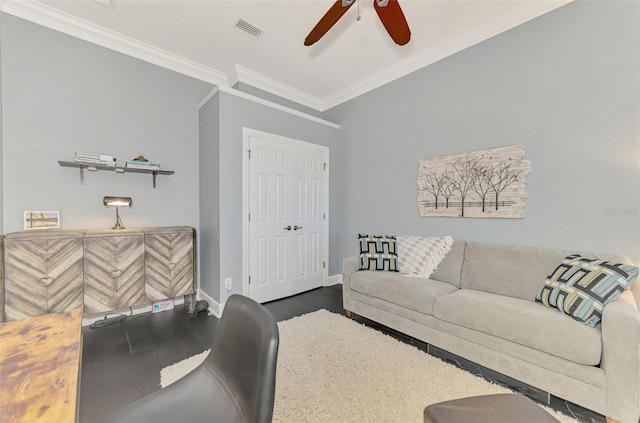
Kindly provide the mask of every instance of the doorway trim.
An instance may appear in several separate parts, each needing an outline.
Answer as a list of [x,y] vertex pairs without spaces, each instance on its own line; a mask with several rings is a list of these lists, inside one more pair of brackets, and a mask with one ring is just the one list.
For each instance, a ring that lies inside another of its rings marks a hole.
[[250,253],[249,212],[250,199],[249,180],[249,143],[250,137],[254,136],[272,139],[292,145],[307,146],[313,148],[322,147],[326,148],[324,155],[325,155],[326,170],[324,173],[324,184],[325,188],[324,192],[325,216],[323,227],[323,235],[325,239],[323,255],[324,259],[323,278],[323,286],[327,286],[329,281],[329,265],[328,261],[329,255],[329,175],[330,168],[329,157],[329,147],[279,135],[246,127],[242,127],[242,134],[242,217],[242,294],[248,297],[249,291],[249,257]]

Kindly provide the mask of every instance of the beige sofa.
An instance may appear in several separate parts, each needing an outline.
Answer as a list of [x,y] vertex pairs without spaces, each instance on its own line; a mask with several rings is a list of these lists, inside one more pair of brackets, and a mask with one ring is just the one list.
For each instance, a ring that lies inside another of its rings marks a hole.
[[535,302],[536,295],[546,277],[562,258],[577,252],[586,257],[604,258],[623,263],[632,263],[628,258],[609,254],[597,254],[532,247],[457,241],[429,279],[410,278],[396,272],[376,271],[359,271],[359,257],[346,258],[343,264],[343,304],[348,315],[354,313],[564,399],[624,423],[638,423],[640,416],[640,314],[637,306],[640,302],[640,283],[636,282],[615,301],[605,306],[601,323],[593,328],[574,320],[568,316]]

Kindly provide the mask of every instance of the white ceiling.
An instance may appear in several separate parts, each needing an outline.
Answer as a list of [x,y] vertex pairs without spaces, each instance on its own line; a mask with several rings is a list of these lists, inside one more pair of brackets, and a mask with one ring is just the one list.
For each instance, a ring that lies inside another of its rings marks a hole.
[[[406,46],[397,46],[387,34],[373,8],[373,0],[358,1],[319,42],[309,47],[302,45],[305,37],[335,0],[44,0],[39,2],[27,0],[2,0],[2,11],[215,84],[230,87],[239,81],[322,111],[559,7],[573,0],[399,0],[412,33],[411,40]],[[238,17],[264,30],[263,34],[257,41],[233,28]],[[361,19],[357,22],[358,6]]]

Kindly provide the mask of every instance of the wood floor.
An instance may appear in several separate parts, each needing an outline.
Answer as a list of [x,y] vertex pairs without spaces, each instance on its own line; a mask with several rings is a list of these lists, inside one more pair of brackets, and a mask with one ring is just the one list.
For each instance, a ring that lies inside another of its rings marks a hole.
[[[94,329],[83,327],[83,350],[80,392],[79,423],[95,423],[111,412],[123,407],[159,389],[161,369],[210,348],[217,323],[217,318],[203,314],[191,316],[184,306],[177,306],[172,310],[136,315],[114,324]],[[341,284],[322,288],[292,297],[264,304],[279,322],[321,309],[343,314]],[[552,397],[551,406],[570,416],[572,412],[582,423],[604,423],[604,417],[572,404],[567,404],[562,400]],[[425,344],[356,316],[357,321],[385,332],[404,342],[410,343],[421,349],[427,349]]]

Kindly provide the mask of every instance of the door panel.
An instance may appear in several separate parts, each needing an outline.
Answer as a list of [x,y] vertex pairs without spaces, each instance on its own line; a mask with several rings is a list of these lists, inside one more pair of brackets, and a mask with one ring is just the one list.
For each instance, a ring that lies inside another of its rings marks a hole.
[[298,277],[302,278],[307,276],[306,260],[307,256],[307,249],[306,251],[307,244],[306,235],[302,234],[298,236]]
[[86,236],[84,240],[84,270],[85,274],[84,291],[84,310],[85,314],[104,312],[124,307],[145,303],[144,256],[144,234],[131,234],[120,236]]
[[194,293],[194,231],[190,231],[158,233],[149,233],[144,235],[145,253],[145,291],[147,301],[155,301]]
[[82,306],[83,284],[83,263],[82,237],[77,236],[68,238],[5,240],[6,267],[5,272],[5,311],[7,320],[16,320],[49,313],[67,311]]

